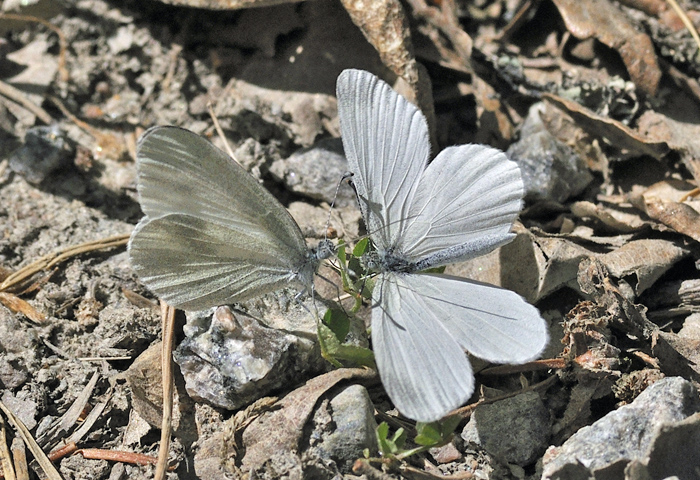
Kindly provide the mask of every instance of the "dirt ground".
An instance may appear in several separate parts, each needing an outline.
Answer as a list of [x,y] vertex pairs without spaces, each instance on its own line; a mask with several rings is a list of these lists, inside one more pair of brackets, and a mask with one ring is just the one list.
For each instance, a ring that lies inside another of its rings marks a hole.
[[[473,358],[478,387],[448,445],[400,459],[355,463],[366,447],[377,458],[376,423],[387,421],[392,432],[405,427],[411,448],[415,424],[399,418],[374,373],[364,368],[334,369],[319,353],[312,302],[300,307],[292,291],[269,295],[229,311],[176,317],[175,409],[167,479],[264,478],[600,478],[613,479],[700,478],[698,452],[678,446],[700,440],[698,248],[700,220],[696,188],[700,179],[700,53],[687,22],[700,28],[700,10],[692,1],[680,2],[680,15],[671,2],[592,0],[515,1],[407,0],[398,14],[392,1],[376,1],[372,18],[363,2],[319,0],[231,10],[192,9],[180,1],[37,0],[28,4],[4,0],[0,20],[0,275],[0,402],[18,418],[0,426],[0,460],[19,457],[18,420],[46,453],[70,441],[81,447],[158,456],[162,401],[160,370],[161,314],[156,300],[132,271],[125,241],[142,215],[136,193],[135,147],[138,136],[153,125],[177,125],[203,135],[222,147],[207,107],[213,110],[237,159],[291,211],[311,245],[331,232],[352,245],[365,232],[350,187],[335,188],[346,169],[340,145],[334,82],[344,68],[360,68],[377,74],[418,103],[430,121],[435,151],[454,144],[481,143],[504,149],[522,168],[527,194],[515,241],[486,256],[447,268],[447,272],[513,289],[537,307],[550,325],[550,343],[539,361],[521,366],[494,366]],[[30,478],[98,479],[153,478],[155,466],[116,462],[104,453],[87,450],[54,460],[58,477],[47,477],[28,451]],[[233,378],[226,373],[229,362],[252,362],[266,372],[264,378]],[[318,280],[319,298],[333,298],[338,288]],[[363,327],[349,333],[355,345],[368,346]],[[623,433],[640,433],[635,445]],[[360,412],[343,426],[347,412]],[[660,408],[668,415],[644,416]]]

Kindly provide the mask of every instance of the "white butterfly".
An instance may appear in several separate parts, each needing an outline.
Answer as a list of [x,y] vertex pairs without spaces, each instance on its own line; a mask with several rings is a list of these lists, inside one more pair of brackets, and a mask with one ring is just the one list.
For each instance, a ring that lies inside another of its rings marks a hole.
[[426,120],[419,110],[371,73],[358,70],[344,70],[337,81],[338,108],[343,143],[369,236],[376,249],[375,262],[379,271],[373,292],[372,339],[379,373],[388,394],[398,409],[409,418],[424,422],[435,421],[467,401],[474,389],[473,372],[464,351],[492,362],[523,363],[538,357],[548,341],[547,326],[537,310],[514,292],[452,276],[417,273],[422,270],[476,257],[510,241],[514,235],[509,231],[521,208],[523,185],[519,168],[499,150],[479,145],[464,145],[445,149],[429,164],[429,138]]
[[298,225],[284,207],[255,179],[224,153],[202,137],[187,130],[175,127],[155,127],[143,134],[137,145],[138,189],[141,206],[145,215],[132,234],[128,248],[132,264],[143,283],[169,304],[185,310],[200,310],[241,301],[293,284],[310,290],[320,260],[331,256],[335,249],[330,241],[322,241],[317,249],[309,249]]

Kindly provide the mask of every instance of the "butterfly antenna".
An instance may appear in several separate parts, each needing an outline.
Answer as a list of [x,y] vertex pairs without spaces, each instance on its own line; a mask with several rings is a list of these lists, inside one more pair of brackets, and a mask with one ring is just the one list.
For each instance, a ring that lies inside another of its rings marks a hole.
[[335,206],[338,196],[340,187],[341,187],[343,182],[348,178],[353,176],[353,172],[345,172],[337,183],[333,199],[330,205],[329,210],[326,226],[324,233],[324,240],[327,240],[329,228],[331,223],[332,216],[332,212]]

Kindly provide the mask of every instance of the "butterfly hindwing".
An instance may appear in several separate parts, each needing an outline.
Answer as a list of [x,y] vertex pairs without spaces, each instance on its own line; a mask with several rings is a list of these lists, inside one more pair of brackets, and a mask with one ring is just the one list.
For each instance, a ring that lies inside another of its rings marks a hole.
[[482,145],[463,145],[445,149],[433,160],[421,176],[408,213],[409,222],[396,246],[412,260],[417,262],[432,256],[437,258],[422,268],[446,264],[482,255],[511,240],[513,236],[510,231],[522,206],[523,184],[518,166],[507,158],[502,151]]
[[382,382],[389,396],[401,413],[415,420],[429,422],[437,420],[464,403],[473,392],[473,376],[470,364],[462,349],[440,322],[436,315],[429,309],[421,292],[415,290],[405,281],[414,275],[387,273],[378,275],[373,292],[372,333],[373,350]]
[[402,278],[400,293],[405,304],[419,302],[416,298],[420,298],[420,304],[446,331],[447,335],[472,355],[491,362],[516,364],[531,361],[539,356],[547,343],[548,333],[546,324],[541,318],[538,310],[527,302],[519,295],[512,291],[458,277],[439,274],[404,274]]

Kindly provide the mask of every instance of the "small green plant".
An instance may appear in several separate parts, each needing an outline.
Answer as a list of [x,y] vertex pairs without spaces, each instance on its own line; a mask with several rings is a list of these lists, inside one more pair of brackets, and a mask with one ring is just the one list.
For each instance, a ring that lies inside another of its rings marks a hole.
[[376,369],[373,352],[366,348],[353,345],[346,341],[351,328],[351,322],[358,321],[353,315],[361,307],[363,300],[371,299],[371,290],[373,283],[364,270],[359,259],[369,247],[369,239],[363,239],[356,245],[351,254],[346,253],[348,245],[341,240],[338,245],[337,250],[338,263],[335,268],[341,277],[343,290],[354,298],[355,302],[352,308],[348,310],[329,308],[318,323],[318,335],[322,356],[333,365],[337,367],[343,366],[343,362],[348,362],[355,365],[365,366]]
[[[412,455],[427,451],[431,448],[439,447],[444,445],[451,441],[455,430],[461,421],[461,417],[457,415],[452,415],[435,422],[427,423],[420,422],[416,423],[416,435],[412,442],[419,446],[407,449],[404,448],[407,438],[406,432],[403,428],[399,428],[390,438],[389,433],[389,427],[386,422],[382,422],[376,429],[376,434],[380,453],[383,458],[402,460]],[[364,456],[371,461],[368,450]]]
[[333,365],[337,367],[343,367],[342,361],[346,361],[356,365],[365,366],[376,369],[373,352],[369,349],[362,347],[346,343],[346,339],[350,329],[350,319],[345,311],[338,309],[328,309],[323,318],[318,324],[318,335],[322,356]]
[[337,255],[339,262],[338,271],[341,276],[344,291],[352,296],[355,300],[355,304],[351,310],[353,313],[359,310],[363,300],[371,300],[371,295],[373,282],[366,271],[360,260],[363,255],[369,250],[370,246],[369,239],[365,238],[357,243],[349,256],[346,251],[347,245],[341,240],[338,245],[337,250]]

